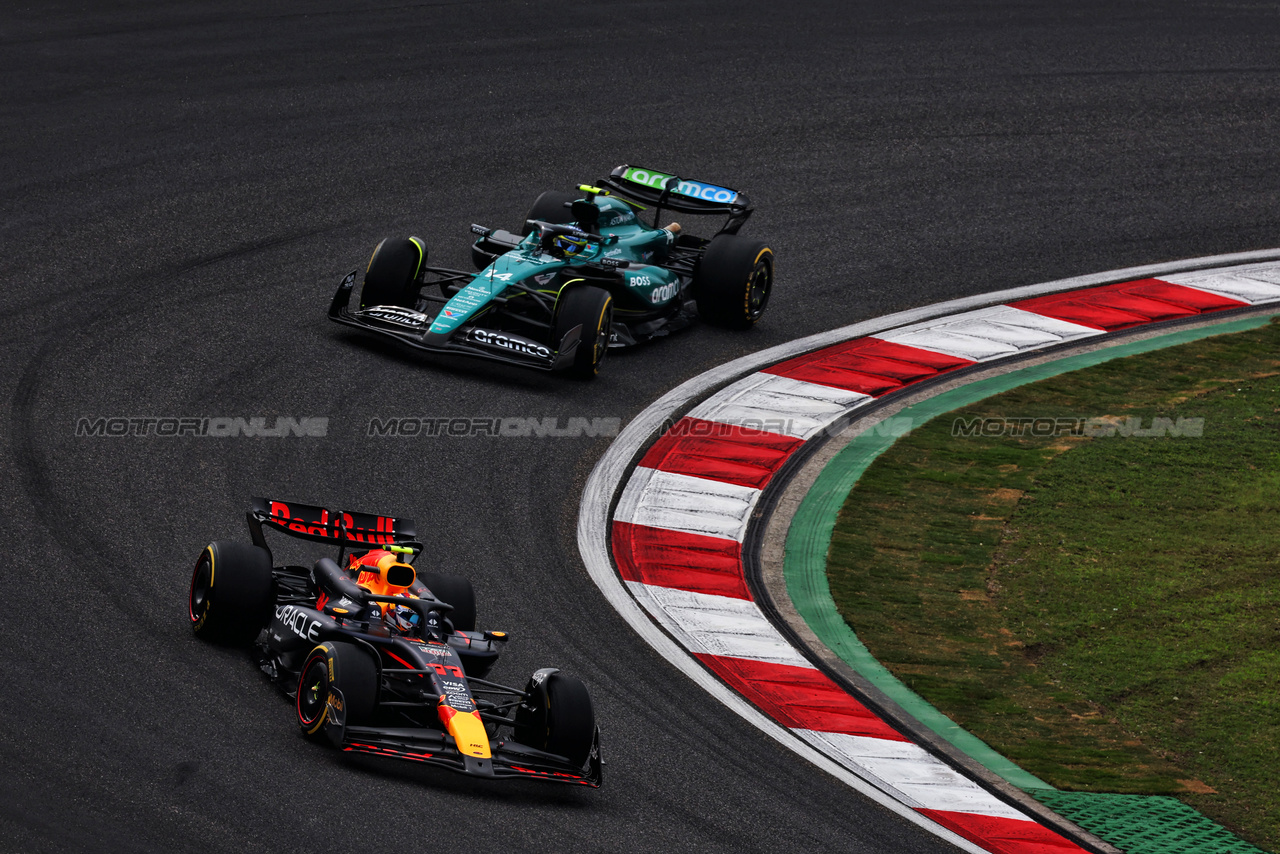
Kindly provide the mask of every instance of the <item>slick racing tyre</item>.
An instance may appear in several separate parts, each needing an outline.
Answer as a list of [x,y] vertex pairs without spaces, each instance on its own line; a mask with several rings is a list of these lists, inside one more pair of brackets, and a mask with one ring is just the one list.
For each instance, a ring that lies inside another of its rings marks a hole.
[[546,191],[539,196],[529,210],[521,227],[521,235],[526,236],[533,231],[533,227],[528,224],[528,220],[539,220],[555,224],[570,224],[573,220],[572,214],[566,203],[571,203],[582,196],[560,191]]
[[565,757],[572,764],[579,767],[585,764],[593,746],[596,726],[593,707],[585,684],[578,679],[554,671],[538,686],[533,679],[525,690],[532,695],[516,713],[516,739],[523,744]]
[[367,269],[360,297],[360,308],[378,305],[400,306],[413,309],[416,305],[419,286],[417,278],[427,258],[427,246],[419,237],[404,238],[385,238],[374,250]]
[[773,252],[764,243],[739,236],[725,234],[714,237],[703,254],[694,278],[694,292],[700,316],[710,323],[730,329],[746,330],[758,321],[767,307],[773,280]]
[[194,632],[199,638],[231,646],[248,646],[254,641],[269,618],[274,599],[271,556],[265,549],[233,541],[214,541],[202,552],[194,567],[189,595],[189,615]]
[[417,576],[438,599],[453,607],[446,615],[456,631],[474,631],[476,623],[476,599],[474,589],[470,580],[461,576],[425,571]]
[[562,292],[558,300],[553,341],[557,346],[566,334],[576,326],[581,326],[581,331],[573,361],[567,371],[574,378],[588,380],[596,376],[607,353],[612,321],[613,306],[610,294],[601,288],[583,285],[570,288]]
[[325,642],[314,648],[306,659],[300,672],[295,705],[297,722],[304,736],[314,739],[322,738],[328,711],[328,703],[331,687],[336,687],[342,694],[346,725],[363,726],[371,721],[376,704],[378,685],[378,670],[371,656],[357,645],[341,642]]

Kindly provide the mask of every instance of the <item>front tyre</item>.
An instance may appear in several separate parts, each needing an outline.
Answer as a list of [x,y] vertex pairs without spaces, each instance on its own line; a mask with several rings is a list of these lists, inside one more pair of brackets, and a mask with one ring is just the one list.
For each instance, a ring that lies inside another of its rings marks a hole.
[[385,238],[375,249],[368,266],[360,297],[360,307],[365,308],[378,305],[400,306],[412,309],[416,307],[419,285],[417,280],[428,254],[426,244],[419,237],[404,238]]
[[558,346],[563,337],[576,326],[582,326],[573,360],[566,372],[575,378],[585,380],[593,379],[598,373],[608,350],[613,310],[612,298],[606,290],[592,286],[577,286],[562,292],[559,298],[554,329],[554,343]]
[[565,757],[574,766],[581,767],[588,759],[594,742],[596,726],[593,707],[585,684],[575,678],[559,672],[549,673],[539,687],[532,679],[527,689],[532,696],[516,713],[516,739],[531,747]]
[[377,666],[367,652],[352,644],[341,642],[326,642],[315,647],[306,659],[301,669],[295,702],[296,718],[302,734],[309,739],[321,739],[328,712],[328,702],[331,688],[336,687],[343,696],[347,725],[366,725],[371,721],[377,701],[378,679]]
[[274,599],[274,588],[271,556],[264,548],[231,541],[214,541],[202,552],[194,567],[189,594],[189,615],[194,633],[202,639],[231,646],[247,647],[255,640],[269,618]]
[[736,235],[725,234],[714,237],[705,250],[694,278],[694,292],[700,316],[707,322],[730,329],[743,330],[750,328],[760,319],[766,309],[773,283],[773,253],[765,243]]

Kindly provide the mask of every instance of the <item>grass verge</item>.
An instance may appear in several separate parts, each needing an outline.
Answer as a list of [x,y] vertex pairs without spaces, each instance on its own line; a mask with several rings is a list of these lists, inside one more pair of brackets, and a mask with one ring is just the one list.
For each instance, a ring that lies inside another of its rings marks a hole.
[[[868,469],[845,501],[832,541],[827,574],[836,606],[863,642],[900,679],[961,725],[1046,782],[1067,790],[1174,795],[1260,846],[1280,845],[1280,790],[1271,783],[1280,753],[1280,585],[1277,549],[1280,500],[1280,324],[1117,360],[1017,389],[931,421],[900,440]],[[1118,425],[1115,435],[952,435],[956,421],[1102,418]],[[1134,436],[1132,427],[1180,417],[1204,418],[1202,436]]]

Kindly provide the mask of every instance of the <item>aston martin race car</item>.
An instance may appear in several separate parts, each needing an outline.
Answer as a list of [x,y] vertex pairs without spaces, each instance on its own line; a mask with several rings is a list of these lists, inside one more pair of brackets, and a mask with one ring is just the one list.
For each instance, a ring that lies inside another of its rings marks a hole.
[[[688,326],[697,318],[731,329],[749,329],[764,315],[775,275],[772,251],[766,244],[737,234],[754,210],[745,195],[723,187],[623,165],[595,185],[580,185],[576,193],[547,191],[535,201],[518,233],[473,224],[472,259],[479,273],[429,266],[427,243],[418,237],[384,239],[375,249],[364,274],[357,307],[350,306],[359,270],[345,276],[330,303],[329,318],[432,352],[457,353],[589,379],[597,375],[608,349],[632,346]],[[660,226],[663,213],[726,216],[719,230],[709,238],[693,236],[675,222]]]
[[[189,616],[195,634],[203,640],[251,649],[262,671],[293,699],[297,726],[305,737],[349,753],[367,754],[435,765],[478,777],[535,779],[598,787],[601,781],[599,733],[589,695],[584,683],[551,667],[537,670],[520,689],[485,679],[509,638],[501,631],[477,631],[475,592],[465,577],[415,569],[413,563],[421,551],[412,519],[324,509],[316,506],[255,497],[246,515],[250,543],[222,540],[209,544],[196,560],[189,592]],[[338,548],[337,560],[323,556],[310,567],[275,564],[264,532],[268,530]]]

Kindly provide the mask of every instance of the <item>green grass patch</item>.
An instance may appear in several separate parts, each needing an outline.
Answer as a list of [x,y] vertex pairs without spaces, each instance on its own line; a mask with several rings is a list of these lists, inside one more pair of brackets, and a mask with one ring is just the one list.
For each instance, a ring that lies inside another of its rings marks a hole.
[[[926,423],[898,441],[867,469],[843,505],[828,554],[828,579],[836,606],[863,643],[896,676],[953,720],[1038,777],[1065,790],[1173,795],[1260,846],[1280,846],[1280,788],[1273,783],[1280,753],[1280,324],[1111,361],[1007,392]],[[1122,428],[1113,436],[952,436],[956,419],[1101,418]],[[1178,417],[1204,419],[1202,436],[1123,436],[1136,417],[1143,427]]]

